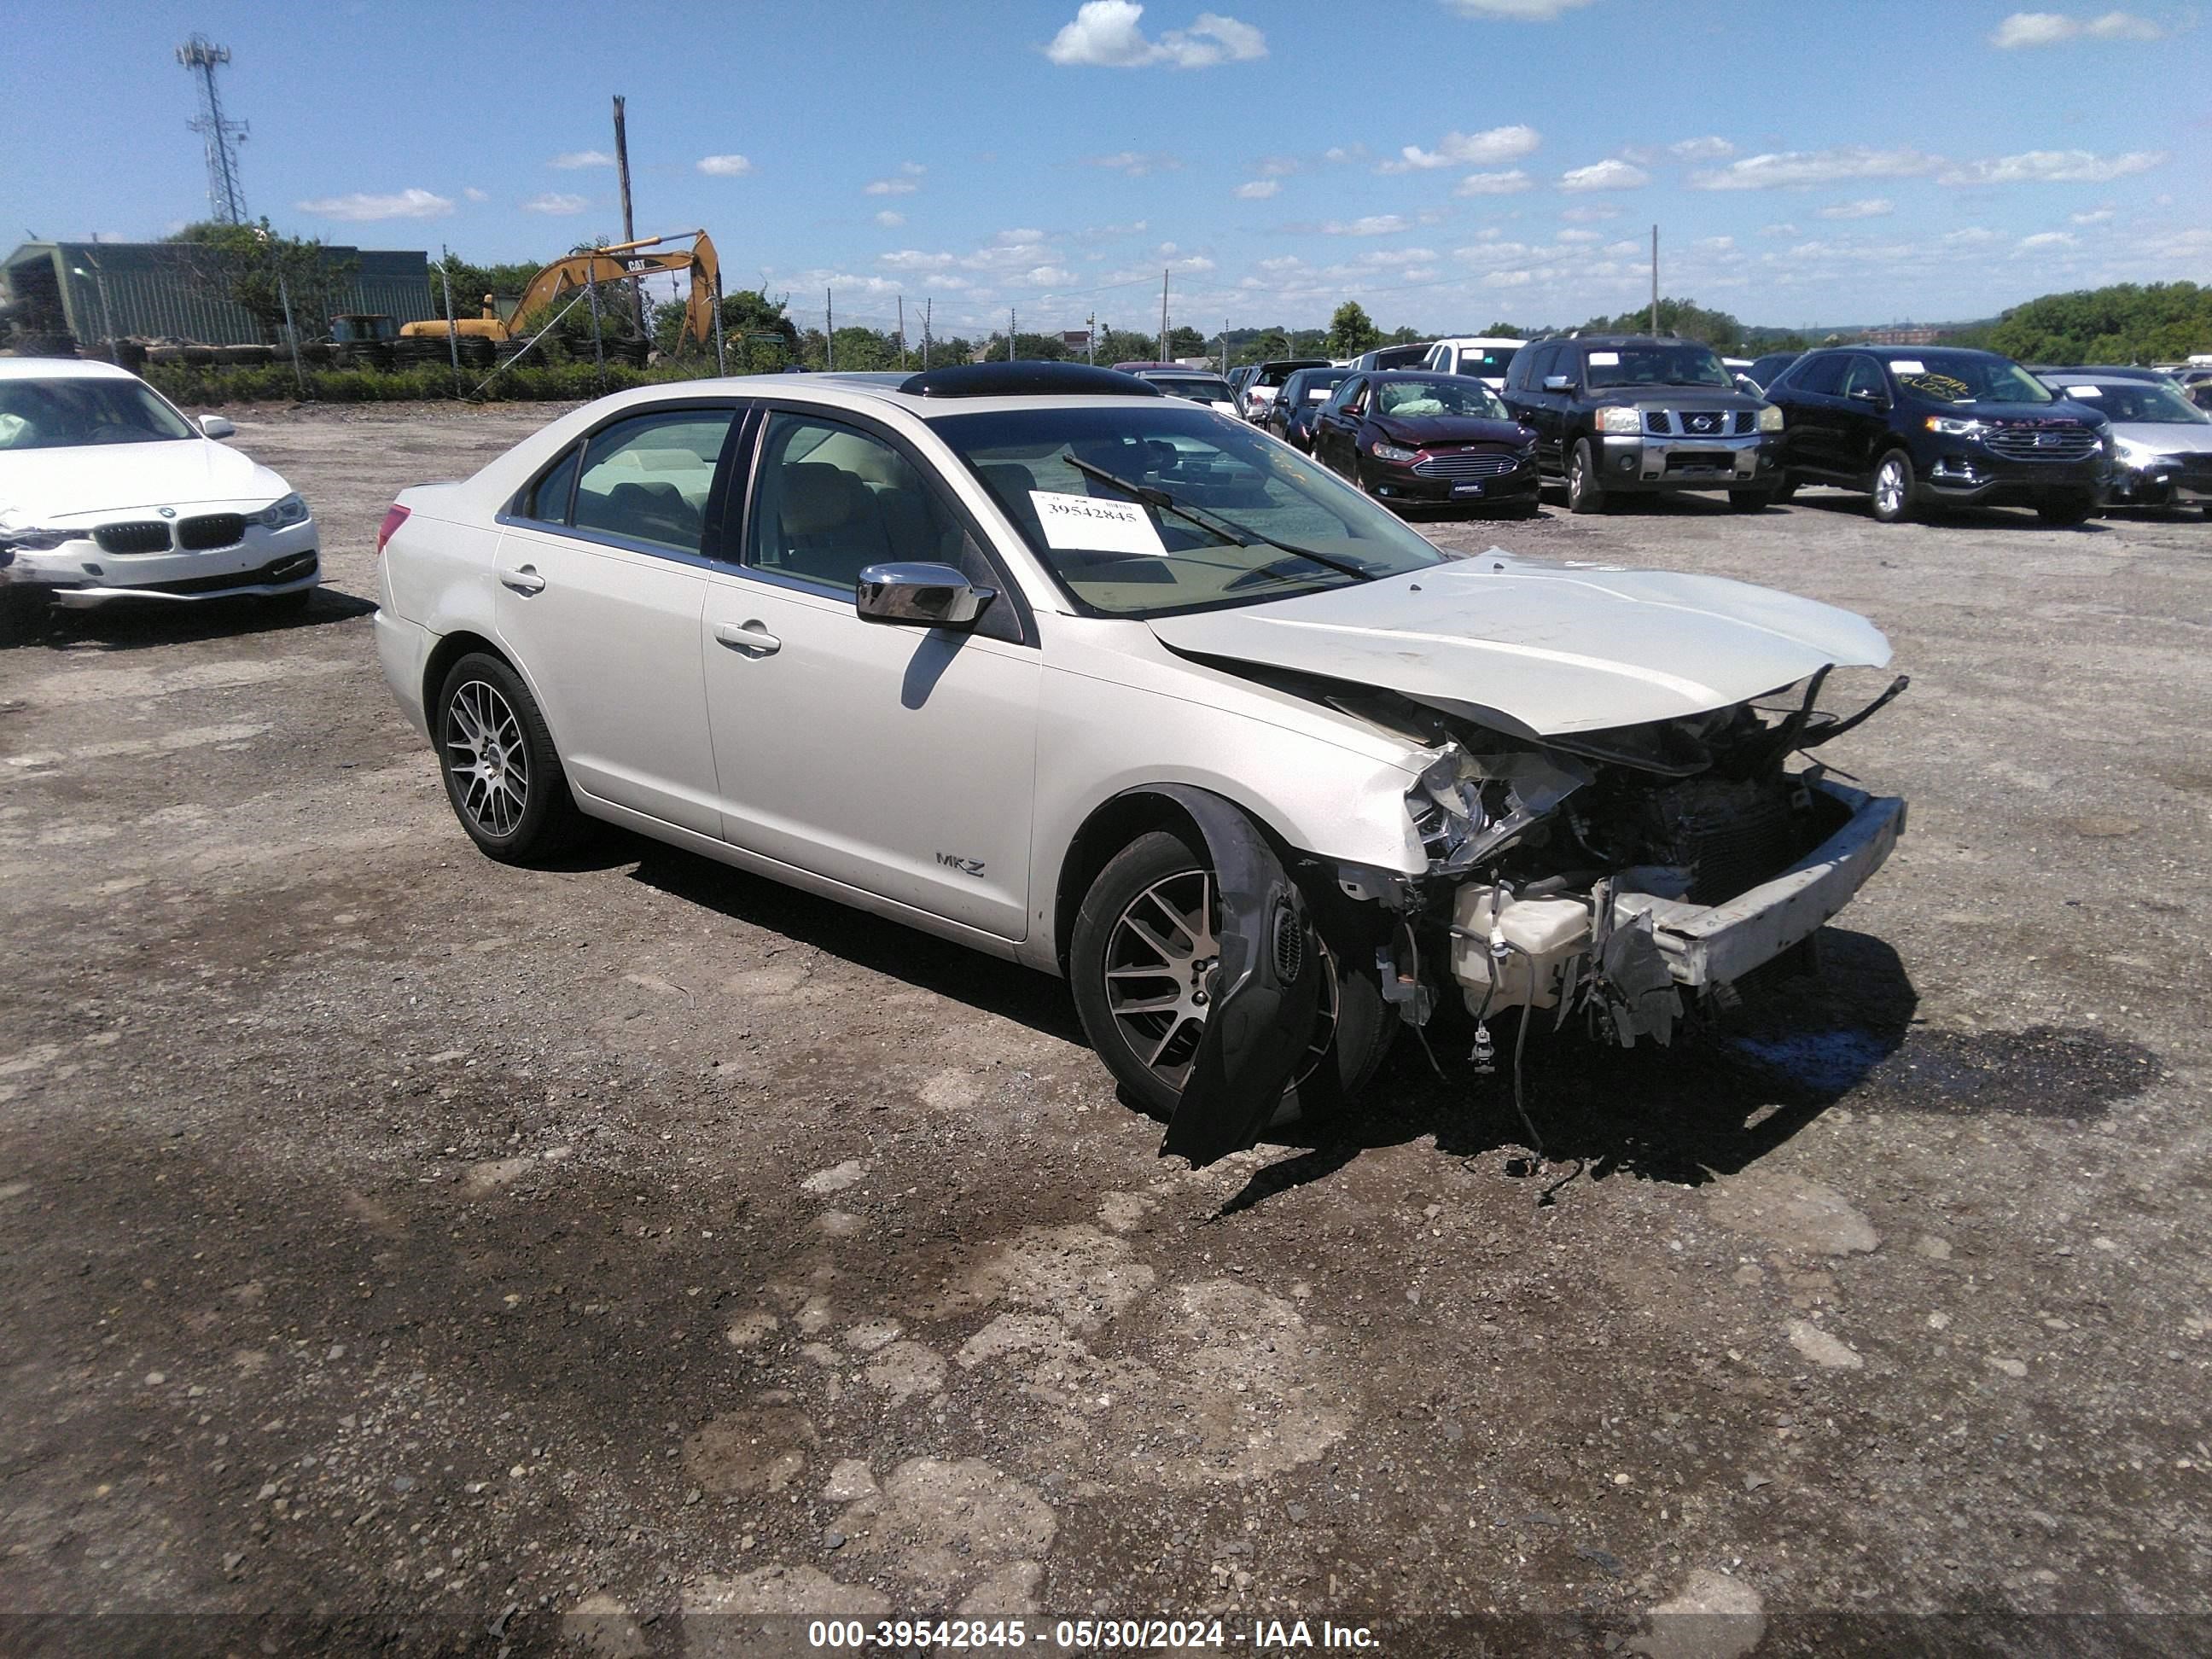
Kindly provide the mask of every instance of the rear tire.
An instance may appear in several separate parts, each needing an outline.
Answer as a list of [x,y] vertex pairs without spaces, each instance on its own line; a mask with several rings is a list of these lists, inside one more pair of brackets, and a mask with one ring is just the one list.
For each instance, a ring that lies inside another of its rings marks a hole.
[[[1185,832],[1152,830],[1138,836],[1102,869],[1081,903],[1071,939],[1068,975],[1079,1018],[1096,1052],[1119,1084],[1148,1114],[1164,1121],[1174,1115],[1182,1086],[1170,1067],[1157,1069],[1134,1045],[1139,1039],[1126,1006],[1117,1013],[1113,987],[1131,986],[1140,1001],[1169,987],[1169,975],[1107,978],[1124,947],[1122,923],[1147,895],[1166,887],[1172,904],[1178,882],[1195,887],[1197,877],[1211,874],[1202,844]],[[1299,1080],[1294,1079],[1273,1122],[1311,1119],[1314,1099],[1349,1099],[1367,1085],[1386,1055],[1398,1021],[1388,1016],[1372,966],[1338,960],[1331,952],[1336,992],[1334,1028],[1300,1073],[1305,1078],[1323,1066],[1334,1066],[1340,1091],[1310,1091],[1302,1103]],[[1181,1055],[1175,1030],[1168,1029],[1169,1054]],[[1164,916],[1151,916],[1164,934]],[[1159,1024],[1178,1017],[1170,1013],[1160,1016]],[[1195,1048],[1188,1032],[1182,1042]]]
[[2097,513],[2098,504],[2093,496],[2075,496],[2042,501],[2036,504],[2035,509],[2043,524],[2057,526],[2073,526],[2084,523]]
[[1872,515],[1880,524],[1905,523],[1915,516],[1917,484],[1911,462],[1903,450],[1890,450],[1877,463],[1872,483]]
[[1567,471],[1567,496],[1570,511],[1577,514],[1601,514],[1608,511],[1612,503],[1599,474],[1599,469],[1589,439],[1577,441],[1571,453]]
[[487,653],[472,653],[460,658],[447,672],[432,714],[433,733],[449,799],[465,830],[487,856],[503,863],[521,864],[552,857],[573,849],[584,840],[592,823],[576,808],[544,714],[521,678],[507,663]]

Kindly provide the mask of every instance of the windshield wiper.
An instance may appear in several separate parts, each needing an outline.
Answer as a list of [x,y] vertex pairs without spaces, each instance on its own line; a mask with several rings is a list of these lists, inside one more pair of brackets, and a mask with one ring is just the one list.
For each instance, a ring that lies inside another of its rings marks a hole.
[[1159,488],[1127,480],[1069,453],[1065,456],[1069,464],[1085,475],[1124,491],[1139,501],[1182,519],[1243,547],[1261,544],[1361,581],[1374,580],[1369,572],[1357,566],[1281,540],[1206,509],[1188,506]]

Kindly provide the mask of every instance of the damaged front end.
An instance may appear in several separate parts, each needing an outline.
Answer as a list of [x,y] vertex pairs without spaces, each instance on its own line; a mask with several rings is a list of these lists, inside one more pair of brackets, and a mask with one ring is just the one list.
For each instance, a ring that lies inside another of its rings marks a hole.
[[1905,689],[1902,676],[1857,714],[1841,720],[1816,708],[1826,670],[1812,677],[1795,706],[1769,711],[1751,702],[1666,722],[1540,739],[1512,738],[1454,716],[1423,709],[1424,724],[1445,738],[1406,799],[1430,866],[1412,898],[1425,924],[1447,933],[1450,975],[1479,1023],[1510,1009],[1556,1011],[1555,1024],[1580,1015],[1595,1033],[1627,1045],[1645,1036],[1666,1044],[1692,998],[1727,998],[1733,981],[1809,939],[1883,862],[1905,821],[1903,800],[1870,796],[1830,780],[1816,763],[1791,771],[1788,760],[1851,729]]

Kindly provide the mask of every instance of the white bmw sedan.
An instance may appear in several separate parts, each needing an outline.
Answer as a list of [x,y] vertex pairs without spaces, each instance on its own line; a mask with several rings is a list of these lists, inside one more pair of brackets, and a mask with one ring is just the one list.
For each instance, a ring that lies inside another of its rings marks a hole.
[[49,605],[80,608],[118,601],[180,604],[250,596],[277,607],[303,605],[319,580],[317,529],[304,500],[277,473],[216,441],[234,432],[230,422],[211,416],[195,424],[141,378],[109,364],[88,361],[0,358],[0,592],[15,621]]
[[1879,867],[1904,826],[1904,802],[1844,788],[1794,758],[1852,724],[1818,707],[1830,670],[1887,661],[1883,636],[1855,614],[1727,580],[1449,555],[1276,439],[1127,376],[1079,366],[1012,362],[900,375],[779,376],[665,386],[603,399],[556,422],[467,480],[404,491],[381,526],[377,641],[387,679],[436,754],[461,826],[494,859],[532,860],[602,819],[1066,978],[1095,1048],[1133,1098],[1170,1121],[1163,1150],[1202,1164],[1253,1143],[1276,1113],[1337,1106],[1368,1081],[1395,1031],[1456,994],[1477,1021],[1571,1017],[1610,1041],[1665,1040],[1686,1008],[1808,939]]

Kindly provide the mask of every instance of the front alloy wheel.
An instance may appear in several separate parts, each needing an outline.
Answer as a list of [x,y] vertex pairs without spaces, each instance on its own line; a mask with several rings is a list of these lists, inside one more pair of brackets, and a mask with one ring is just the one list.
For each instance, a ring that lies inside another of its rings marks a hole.
[[1914,502],[1914,477],[1911,462],[1904,452],[1893,450],[1884,455],[1877,466],[1873,482],[1873,514],[1877,521],[1887,524],[1903,522],[1911,516]]
[[1577,514],[1603,514],[1607,508],[1608,501],[1589,441],[1577,441],[1571,455],[1567,477],[1567,493],[1570,512]]

